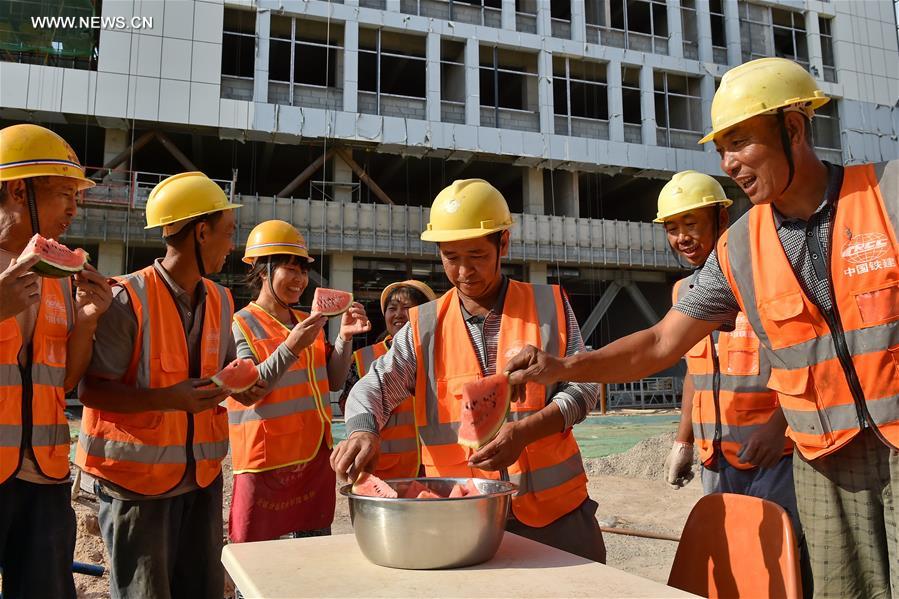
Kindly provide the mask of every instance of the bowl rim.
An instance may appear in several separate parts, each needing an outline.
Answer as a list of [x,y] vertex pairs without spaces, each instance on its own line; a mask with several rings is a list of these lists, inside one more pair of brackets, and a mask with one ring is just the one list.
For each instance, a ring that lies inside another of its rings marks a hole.
[[401,502],[421,502],[434,503],[450,501],[460,501],[495,498],[517,494],[518,490],[518,484],[501,480],[470,477],[407,477],[386,479],[385,482],[432,481],[450,481],[455,484],[467,482],[469,480],[493,483],[501,483],[509,486],[508,490],[474,496],[429,498],[406,498],[400,497],[394,498],[369,496],[352,493],[352,483],[343,484],[339,490],[340,494],[349,498],[370,501]]

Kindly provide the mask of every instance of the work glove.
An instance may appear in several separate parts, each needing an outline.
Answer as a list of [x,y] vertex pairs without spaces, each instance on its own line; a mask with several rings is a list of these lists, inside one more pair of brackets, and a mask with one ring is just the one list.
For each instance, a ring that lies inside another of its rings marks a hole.
[[692,480],[694,476],[692,468],[694,451],[693,450],[693,444],[679,441],[675,441],[664,463],[666,481],[672,488],[677,489],[681,488]]

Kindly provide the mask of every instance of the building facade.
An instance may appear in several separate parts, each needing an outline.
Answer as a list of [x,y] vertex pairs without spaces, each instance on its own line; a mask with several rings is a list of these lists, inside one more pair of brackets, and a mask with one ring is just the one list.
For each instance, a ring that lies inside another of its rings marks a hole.
[[[651,224],[658,191],[672,173],[691,168],[717,176],[735,200],[735,217],[748,203],[722,175],[713,147],[695,144],[710,127],[709,106],[719,80],[730,67],[761,56],[784,56],[804,64],[833,99],[814,121],[815,142],[825,159],[845,164],[899,158],[899,53],[892,1],[584,0],[158,0],[8,0],[0,11],[0,125],[31,121],[54,128],[70,141],[98,181],[66,238],[97,255],[102,272],[114,275],[145,265],[163,250],[157,231],[144,231],[142,206],[151,187],[169,173],[202,169],[242,203],[237,246],[257,222],[271,218],[287,219],[303,231],[318,260],[312,282],[355,291],[380,325],[376,297],[386,283],[415,276],[440,290],[448,288],[433,245],[418,241],[434,194],[455,178],[484,177],[503,191],[516,215],[507,273],[525,280],[565,285],[590,345],[597,346],[651,323],[669,307],[670,282],[684,273],[667,248],[662,229]],[[238,305],[247,300],[237,251],[222,278],[234,288]],[[32,16],[99,17],[100,21],[34,22]]]

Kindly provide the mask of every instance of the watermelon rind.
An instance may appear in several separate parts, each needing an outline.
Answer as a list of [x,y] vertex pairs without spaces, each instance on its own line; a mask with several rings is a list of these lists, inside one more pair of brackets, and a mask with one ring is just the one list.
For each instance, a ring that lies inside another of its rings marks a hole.
[[42,277],[51,278],[64,278],[69,277],[82,271],[89,260],[89,255],[82,250],[79,252],[83,258],[83,262],[77,266],[68,266],[54,262],[34,251],[28,251],[20,256],[16,262],[23,262],[28,260],[37,255],[41,259],[29,269]]
[[498,420],[494,427],[489,430],[485,435],[477,439],[463,437],[461,428],[458,435],[457,443],[462,446],[475,450],[479,449],[493,440],[507,420],[507,416],[511,405],[511,386],[509,386],[504,400],[506,408],[504,412],[504,417]]
[[235,363],[245,360],[252,362],[250,360],[238,358],[230,363],[218,373],[210,378],[212,382],[221,388],[225,388],[234,394],[241,393],[251,388],[255,385],[259,378],[258,370],[257,369],[255,379],[247,385],[239,388],[228,384],[220,376],[223,372],[227,372]]

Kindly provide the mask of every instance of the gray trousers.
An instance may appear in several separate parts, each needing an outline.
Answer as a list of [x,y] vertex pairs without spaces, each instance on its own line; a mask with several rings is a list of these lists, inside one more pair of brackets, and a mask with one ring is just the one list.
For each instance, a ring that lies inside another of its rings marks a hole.
[[72,571],[76,534],[76,518],[72,508],[68,484],[36,484],[12,478],[0,485],[0,567],[3,571],[2,596],[6,599],[33,598],[74,599],[76,594]]
[[110,594],[112,598],[171,599],[222,599],[224,591],[224,571],[220,560],[223,542],[222,495],[223,484],[221,474],[210,486],[166,499],[124,500],[113,498],[100,491],[99,521],[103,538],[110,555]]
[[515,519],[511,518],[507,521],[506,530],[513,533],[599,563],[606,563],[606,550],[601,530],[595,516],[598,507],[597,503],[588,497],[579,507],[545,527],[539,528],[528,526]]

